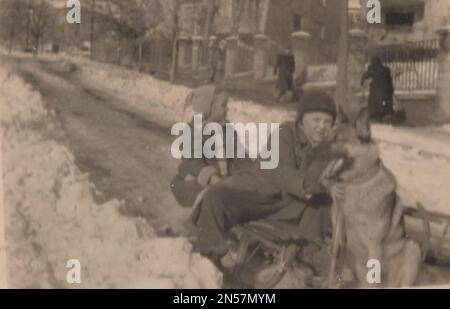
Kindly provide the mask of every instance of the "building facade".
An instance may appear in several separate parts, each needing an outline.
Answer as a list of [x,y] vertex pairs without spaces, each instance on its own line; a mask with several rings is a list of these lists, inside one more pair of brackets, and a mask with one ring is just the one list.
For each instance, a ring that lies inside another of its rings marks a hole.
[[449,22],[450,14],[450,0],[380,0],[382,12],[382,20],[381,24],[374,24],[367,28],[371,44],[376,45],[385,45],[410,42],[437,39],[436,30]]
[[[256,34],[265,34],[280,47],[286,47],[290,45],[293,32],[305,31],[311,35],[311,62],[335,61],[336,56],[339,22],[336,12],[339,1],[327,0],[243,0],[239,1],[233,0],[221,0],[214,22],[213,34],[220,37],[225,38],[237,32],[240,40],[251,45]],[[186,0],[181,6],[181,26],[183,36],[189,37],[202,35],[202,21],[205,17],[204,0]],[[235,30],[233,26],[240,19],[239,27]],[[240,13],[240,18],[236,16]]]

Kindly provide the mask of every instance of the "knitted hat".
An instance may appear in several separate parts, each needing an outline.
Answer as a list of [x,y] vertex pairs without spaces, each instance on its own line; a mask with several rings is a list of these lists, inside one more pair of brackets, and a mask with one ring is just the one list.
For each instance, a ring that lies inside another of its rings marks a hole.
[[311,112],[322,112],[330,114],[336,120],[337,113],[336,104],[333,98],[324,92],[317,90],[306,91],[299,104],[297,114],[297,121],[302,122],[304,114]]

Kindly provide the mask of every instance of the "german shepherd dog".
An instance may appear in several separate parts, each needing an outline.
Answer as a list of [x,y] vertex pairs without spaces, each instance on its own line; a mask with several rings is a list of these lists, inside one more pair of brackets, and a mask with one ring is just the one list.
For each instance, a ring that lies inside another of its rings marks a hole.
[[[379,148],[371,139],[370,118],[368,109],[364,107],[359,107],[345,113],[340,111],[341,121],[331,133],[325,142],[317,148],[317,157],[332,161],[321,178],[323,182],[339,182],[343,184],[345,196],[342,200],[334,199],[332,210],[333,238],[332,259],[339,260],[339,255],[346,269],[350,269],[353,274],[353,281],[357,287],[406,287],[414,284],[418,275],[421,262],[421,250],[418,244],[408,238],[405,231],[403,211],[403,207],[396,193],[396,181],[394,176],[383,164],[380,158]],[[373,261],[380,266],[381,282],[368,279]],[[335,280],[334,273],[339,277],[338,271],[332,262],[333,279],[330,276],[330,283]]]

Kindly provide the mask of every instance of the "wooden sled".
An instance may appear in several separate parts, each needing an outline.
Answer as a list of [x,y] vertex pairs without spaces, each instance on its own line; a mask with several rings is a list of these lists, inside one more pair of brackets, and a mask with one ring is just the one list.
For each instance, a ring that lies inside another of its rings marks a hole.
[[[242,225],[234,228],[233,233],[239,241],[237,264],[234,269],[224,275],[241,287],[263,289],[270,289],[276,287],[290,268],[298,262],[297,255],[305,244],[312,243],[320,247],[330,247],[329,242],[324,242],[297,232],[295,225],[277,221],[263,220]],[[418,242],[421,246],[423,254],[423,262],[437,264],[445,266],[450,265],[450,215],[425,210],[425,208],[419,203],[417,207],[405,207],[404,214],[407,236]],[[326,278],[314,278],[309,287],[314,288],[321,288],[326,287]],[[249,275],[252,271],[247,269],[252,268],[255,276]],[[260,259],[259,263],[254,261]]]

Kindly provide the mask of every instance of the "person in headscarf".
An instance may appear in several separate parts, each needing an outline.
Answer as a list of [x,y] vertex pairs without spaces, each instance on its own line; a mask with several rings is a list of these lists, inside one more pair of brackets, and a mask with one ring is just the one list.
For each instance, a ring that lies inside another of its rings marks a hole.
[[371,118],[376,121],[382,121],[387,116],[393,116],[394,112],[393,105],[394,88],[390,69],[384,65],[379,57],[373,57],[367,70],[363,75],[361,79],[361,85],[363,85],[365,81],[370,78],[372,79],[370,86],[369,97],[368,101],[370,114]]
[[[194,158],[195,149],[191,149],[191,158],[183,158],[181,163],[178,168],[178,173],[172,181],[171,186],[172,191],[179,204],[185,207],[193,207],[196,199],[202,190],[226,177],[235,170],[243,168],[250,163],[246,160],[240,159],[207,159],[203,152],[203,145],[212,136],[204,136],[201,131],[199,136],[202,136],[202,143],[198,145],[201,148],[202,158]],[[198,88],[192,91],[187,97],[185,103],[185,110],[190,107],[196,115],[202,115],[203,124],[201,128],[196,128],[192,119],[190,126],[193,139],[195,135],[194,130],[202,129],[206,124],[212,122],[220,124],[222,127],[223,136],[218,137],[223,139],[222,145],[223,149],[215,149],[216,152],[222,151],[226,153],[225,147],[230,136],[226,136],[226,131],[225,126],[227,122],[228,101],[229,97],[226,91],[213,84],[209,84]],[[190,144],[194,147],[196,144],[193,140]],[[236,135],[233,142],[237,143]]]
[[290,47],[288,47],[279,54],[278,53],[276,64],[274,69],[274,73],[278,75],[276,87],[278,91],[277,101],[280,101],[283,96],[289,91],[293,91],[293,78],[296,67],[294,55],[293,55]]

